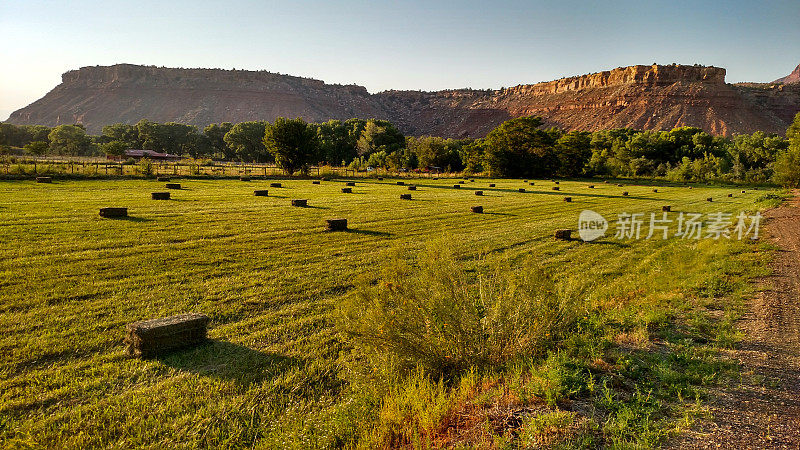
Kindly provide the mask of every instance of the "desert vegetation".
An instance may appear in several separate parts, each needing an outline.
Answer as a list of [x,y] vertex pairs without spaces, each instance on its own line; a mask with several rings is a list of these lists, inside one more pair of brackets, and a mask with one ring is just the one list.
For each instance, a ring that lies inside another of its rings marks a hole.
[[[734,322],[743,312],[743,299],[752,293],[751,278],[762,275],[771,247],[752,239],[614,239],[612,233],[595,243],[552,239],[554,230],[574,227],[579,211],[589,208],[612,220],[621,212],[659,212],[669,204],[673,213],[752,213],[782,201],[783,192],[709,185],[596,183],[591,189],[582,181],[554,180],[473,178],[453,189],[453,179],[417,179],[412,201],[397,198],[409,190],[392,179],[358,179],[348,195],[341,192],[346,180],[286,180],[183,179],[168,201],[150,198],[164,184],[148,179],[9,181],[0,182],[0,223],[4,229],[0,257],[0,440],[11,447],[170,446],[318,448],[327,447],[529,446],[614,447],[658,445],[705,414],[707,388],[736,377],[736,366],[720,357],[720,351],[738,342]],[[132,359],[125,354],[123,338],[126,323],[191,311],[211,318],[208,344],[149,359]],[[102,207],[126,207],[127,217],[111,219],[97,215]],[[347,218],[347,231],[326,231],[326,218]],[[307,208],[292,208],[291,199],[307,199]],[[253,191],[269,187],[267,196],[255,196]],[[481,215],[470,212],[477,203],[484,207]]]

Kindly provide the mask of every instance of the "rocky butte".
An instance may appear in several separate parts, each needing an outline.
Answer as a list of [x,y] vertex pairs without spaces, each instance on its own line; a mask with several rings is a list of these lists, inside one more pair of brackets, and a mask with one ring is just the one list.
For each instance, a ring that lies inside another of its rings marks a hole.
[[800,83],[742,84],[733,85],[725,83],[725,69],[715,67],[675,65],[638,65],[552,81],[493,90],[458,89],[433,92],[392,90],[371,94],[363,87],[355,85],[331,85],[318,80],[258,71],[207,69],[181,69],[121,64],[112,66],[85,67],[65,73],[60,84],[38,101],[11,114],[9,123],[49,125],[83,123],[91,133],[98,133],[103,125],[119,122],[134,123],[144,118],[159,122],[179,122],[203,127],[209,123],[272,120],[278,117],[299,117],[315,122],[356,117],[389,119],[408,135],[432,135],[448,137],[481,137],[504,120],[527,115],[542,115],[547,125],[570,130],[593,130],[628,127],[638,129],[667,130],[680,126],[696,126],[718,136],[761,131],[783,134],[800,107]]

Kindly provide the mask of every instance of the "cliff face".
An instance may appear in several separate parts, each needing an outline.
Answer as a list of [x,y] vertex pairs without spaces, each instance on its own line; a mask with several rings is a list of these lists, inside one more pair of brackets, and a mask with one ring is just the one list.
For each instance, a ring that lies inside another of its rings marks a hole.
[[106,67],[88,67],[64,73],[62,83],[40,100],[12,114],[10,123],[52,125],[80,122],[95,134],[104,125],[117,122],[134,123],[143,118],[161,122],[173,121],[202,126],[221,121],[273,120],[277,117],[300,117],[314,122],[355,117],[388,119],[397,124],[404,133],[412,135],[428,134],[449,137],[481,137],[504,120],[527,115],[541,115],[547,124],[570,130],[592,130],[625,127],[641,129],[671,129],[677,126],[696,126],[718,135],[763,131],[783,133],[800,106],[800,89],[773,88],[768,85],[734,86],[725,83],[725,69],[697,66],[632,66],[586,75],[498,90],[449,90],[436,92],[388,91],[371,95],[361,86],[326,85],[322,81],[263,72],[204,69],[174,69],[125,65]]
[[800,83],[800,65],[798,65],[790,74],[786,76],[774,81],[773,84],[779,83],[788,84]]
[[159,122],[177,122],[195,125],[201,128],[210,123],[258,120],[273,120],[278,117],[302,117],[310,121],[381,116],[365,87],[357,86],[327,85],[321,81],[266,72],[160,68],[129,65],[116,65],[107,67],[87,67],[65,73],[60,84],[40,100],[12,114],[8,121],[12,123],[54,125],[69,123],[83,123],[90,132],[97,133],[105,125],[118,122],[135,123],[144,118]]

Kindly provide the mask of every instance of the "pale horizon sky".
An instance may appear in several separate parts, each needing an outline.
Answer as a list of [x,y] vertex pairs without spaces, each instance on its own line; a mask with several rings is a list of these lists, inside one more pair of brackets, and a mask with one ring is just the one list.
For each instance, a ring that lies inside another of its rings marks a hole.
[[0,26],[6,38],[0,54],[4,63],[0,75],[0,120],[43,96],[61,82],[61,73],[81,67],[125,63],[161,66],[261,70],[320,79],[328,83],[359,84],[374,92],[390,89],[434,90],[469,87],[479,89],[528,84],[637,64],[701,64],[727,68],[727,82],[768,82],[788,74],[800,63],[800,0],[710,2],[706,1],[496,1],[345,1],[339,2],[301,1],[282,2],[235,0],[220,2],[190,1],[98,1],[0,0]]

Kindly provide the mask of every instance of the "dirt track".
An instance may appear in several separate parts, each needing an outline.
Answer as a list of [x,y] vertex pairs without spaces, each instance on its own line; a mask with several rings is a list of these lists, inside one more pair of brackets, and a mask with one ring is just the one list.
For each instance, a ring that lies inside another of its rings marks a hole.
[[771,266],[774,274],[761,280],[763,290],[751,302],[748,313],[739,324],[746,336],[737,350],[730,352],[730,356],[740,362],[742,367],[742,383],[716,391],[711,408],[713,419],[670,443],[669,448],[781,448],[800,449],[800,192],[795,191],[793,198],[783,205],[766,213],[766,237],[780,248]]

